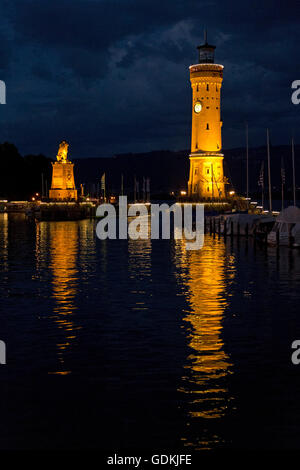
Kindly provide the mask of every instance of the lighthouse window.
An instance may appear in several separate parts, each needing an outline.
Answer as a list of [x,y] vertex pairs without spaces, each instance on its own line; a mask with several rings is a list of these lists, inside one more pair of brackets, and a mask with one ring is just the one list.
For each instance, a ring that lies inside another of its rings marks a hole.
[[198,175],[198,168],[195,168],[195,175]]
[[209,130],[209,123],[207,123],[206,130]]
[[207,84],[206,90],[209,91],[209,85]]
[[207,192],[209,192],[209,187],[207,187]]
[[216,85],[216,91],[218,91],[218,87]]
[[206,109],[209,109],[209,106],[207,106]]
[[210,172],[209,168],[208,167],[206,173],[209,174]]

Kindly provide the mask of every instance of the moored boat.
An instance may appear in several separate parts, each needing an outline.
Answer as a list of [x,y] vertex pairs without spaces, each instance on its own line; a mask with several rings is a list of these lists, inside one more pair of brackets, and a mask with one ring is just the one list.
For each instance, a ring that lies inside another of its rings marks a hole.
[[268,236],[268,244],[273,245],[283,245],[287,246],[300,247],[300,209],[295,206],[289,206],[289,207],[281,211],[277,217],[274,226]]

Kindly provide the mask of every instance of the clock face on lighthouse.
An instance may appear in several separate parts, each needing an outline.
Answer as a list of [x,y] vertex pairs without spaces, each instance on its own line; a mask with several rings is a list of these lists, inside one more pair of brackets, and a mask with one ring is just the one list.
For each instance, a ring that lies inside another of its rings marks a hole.
[[202,106],[201,102],[197,101],[195,104],[194,109],[195,113],[197,113],[197,114],[201,112],[202,108]]

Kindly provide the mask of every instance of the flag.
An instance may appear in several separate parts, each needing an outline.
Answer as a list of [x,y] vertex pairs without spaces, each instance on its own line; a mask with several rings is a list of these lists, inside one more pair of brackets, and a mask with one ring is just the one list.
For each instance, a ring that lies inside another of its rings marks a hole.
[[101,189],[105,190],[105,173],[104,173],[101,178]]
[[286,176],[285,174],[284,161],[282,157],[281,162],[281,177],[282,185],[285,185]]
[[262,161],[260,172],[258,183],[259,186],[264,187],[264,161]]

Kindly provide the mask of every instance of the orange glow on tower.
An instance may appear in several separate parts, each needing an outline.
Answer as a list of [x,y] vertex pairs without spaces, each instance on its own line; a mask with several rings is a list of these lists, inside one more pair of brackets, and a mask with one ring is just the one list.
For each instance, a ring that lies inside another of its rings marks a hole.
[[221,89],[223,77],[223,65],[214,64],[214,54],[215,46],[209,45],[205,39],[205,45],[198,46],[199,54],[199,63],[195,65],[190,66],[190,79],[193,92],[192,121],[192,130],[190,164],[190,172],[188,186],[188,192],[189,196],[195,199],[225,199],[225,180],[223,170],[223,162],[221,130],[222,125],[220,109],[221,109]]

